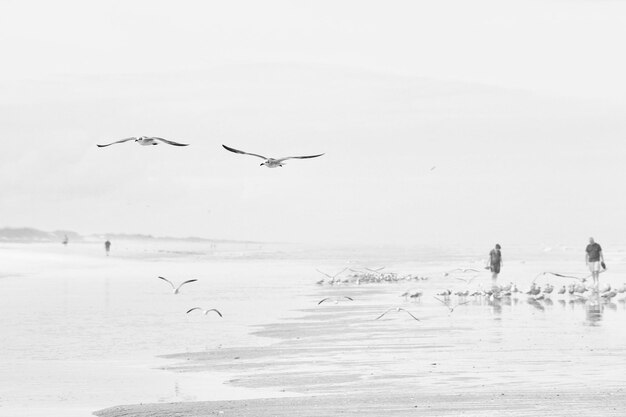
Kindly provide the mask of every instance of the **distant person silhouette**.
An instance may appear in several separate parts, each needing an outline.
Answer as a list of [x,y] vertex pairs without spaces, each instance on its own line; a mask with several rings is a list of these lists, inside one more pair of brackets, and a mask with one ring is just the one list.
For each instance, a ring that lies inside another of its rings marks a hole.
[[492,282],[493,286],[496,286],[497,282],[498,275],[500,272],[502,264],[502,259],[501,248],[500,244],[496,244],[494,249],[491,250],[489,254],[489,263],[487,268],[491,271],[492,275]]
[[68,237],[66,236],[68,235],[65,235],[63,240],[62,243],[63,245],[67,245],[69,241]]
[[595,241],[593,237],[589,237],[589,243],[586,248],[586,263],[592,275],[594,289],[597,293],[599,286],[599,276],[601,269],[606,269],[606,267],[601,246],[597,243]]
[[105,246],[106,256],[109,256],[110,249],[111,245],[111,243],[108,239],[104,244]]

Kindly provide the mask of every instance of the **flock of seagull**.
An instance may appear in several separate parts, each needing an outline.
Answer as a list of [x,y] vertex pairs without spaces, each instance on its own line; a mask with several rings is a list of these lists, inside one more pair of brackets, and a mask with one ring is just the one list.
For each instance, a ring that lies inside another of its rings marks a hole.
[[[626,282],[620,287],[615,288],[607,283],[597,288],[587,282],[588,276],[583,277],[547,271],[539,274],[535,277],[528,288],[521,291],[516,284],[512,282],[502,285],[494,285],[486,289],[481,286],[472,292],[469,288],[456,291],[445,289],[436,294],[432,297],[452,314],[459,307],[470,303],[473,299],[480,298],[485,299],[491,303],[496,303],[526,296],[530,304],[536,305],[544,299],[548,304],[551,296],[558,297],[560,302],[564,302],[568,298],[571,303],[584,303],[588,301],[609,302],[615,297],[622,294],[621,302],[626,302]],[[319,285],[326,283],[331,285],[342,284],[382,283],[386,282],[397,283],[402,281],[419,280],[425,280],[430,278],[416,275],[401,275],[391,272],[383,272],[383,268],[364,268],[360,270],[349,269],[354,273],[345,278],[340,277],[349,268],[345,268],[333,275],[328,274],[318,269],[317,272],[327,277],[315,283]],[[456,279],[468,285],[483,272],[472,268],[457,268],[443,273],[442,276]],[[536,282],[538,278],[552,276],[560,278],[574,279],[578,282],[556,287],[549,282],[541,287]],[[414,290],[409,289],[400,295],[407,301],[420,301],[425,293],[422,289]],[[374,319],[377,320],[393,312],[404,313],[417,321],[422,321],[408,310],[402,307],[391,307]],[[320,301],[318,305],[331,300],[336,304],[341,301],[354,301],[350,296],[334,297],[328,297]],[[456,296],[456,302],[452,303],[451,296]]]
[[[315,271],[327,277],[316,282],[317,285],[354,284],[358,285],[368,283],[384,283],[408,281],[424,281],[429,279],[429,277],[410,274],[400,275],[394,272],[382,272],[385,267],[377,268],[368,268],[366,267],[361,270],[345,268],[333,275],[331,275],[318,269]],[[347,270],[353,272],[345,278],[338,277]]]
[[[237,154],[248,155],[257,157],[262,159],[265,161],[259,165],[271,168],[283,167],[285,165],[285,161],[292,159],[308,159],[320,157],[325,154],[320,154],[304,156],[292,156],[277,158],[263,156],[259,154],[246,152],[224,145],[222,145],[224,149]],[[142,146],[150,146],[157,145],[161,143],[180,147],[189,146],[189,144],[181,143],[158,137],[139,136],[141,137],[131,137],[123,139],[106,144],[97,144],[97,147],[107,147],[113,145],[133,141]]]

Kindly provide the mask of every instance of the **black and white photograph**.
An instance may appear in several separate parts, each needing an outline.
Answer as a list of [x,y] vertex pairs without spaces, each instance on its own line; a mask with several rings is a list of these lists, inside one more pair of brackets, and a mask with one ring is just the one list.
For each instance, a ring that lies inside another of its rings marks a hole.
[[294,0],[189,0],[33,1],[0,0],[0,286],[0,417],[357,417],[626,416],[626,53],[626,2],[621,0]]

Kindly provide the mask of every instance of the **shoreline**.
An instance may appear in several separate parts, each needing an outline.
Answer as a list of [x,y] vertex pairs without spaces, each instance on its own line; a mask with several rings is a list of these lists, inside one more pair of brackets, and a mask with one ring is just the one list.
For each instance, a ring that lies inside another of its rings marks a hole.
[[621,391],[618,395],[602,392],[569,391],[548,393],[541,391],[520,392],[514,393],[496,391],[490,394],[463,393],[453,394],[431,395],[389,393],[381,386],[376,394],[364,394],[295,397],[291,398],[204,402],[129,405],[112,407],[94,412],[97,417],[195,417],[215,415],[246,417],[284,417],[354,416],[408,416],[412,415],[431,416],[482,416],[503,415],[521,417],[534,417],[538,415],[561,416],[571,416],[574,411],[577,416],[623,416],[626,399]]

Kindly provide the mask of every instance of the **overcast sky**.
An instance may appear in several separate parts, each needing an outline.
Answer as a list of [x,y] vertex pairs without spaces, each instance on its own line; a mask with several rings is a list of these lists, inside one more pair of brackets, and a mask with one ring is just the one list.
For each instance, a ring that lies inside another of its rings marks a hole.
[[[318,1],[210,2],[108,1],[25,2],[0,0],[0,37],[4,40],[0,73],[0,120],[2,148],[0,155],[0,226],[31,226],[49,230],[63,228],[82,232],[118,232],[242,239],[317,242],[435,243],[516,242],[585,243],[587,236],[616,241],[626,233],[624,192],[626,65],[622,44],[626,36],[626,3],[619,1]],[[221,143],[270,156],[326,152],[322,159],[290,161],[284,168],[271,170],[259,166],[260,160],[223,151]],[[134,135],[155,135],[193,144],[186,148],[159,146],[146,148],[130,143],[99,149],[94,145]]]

